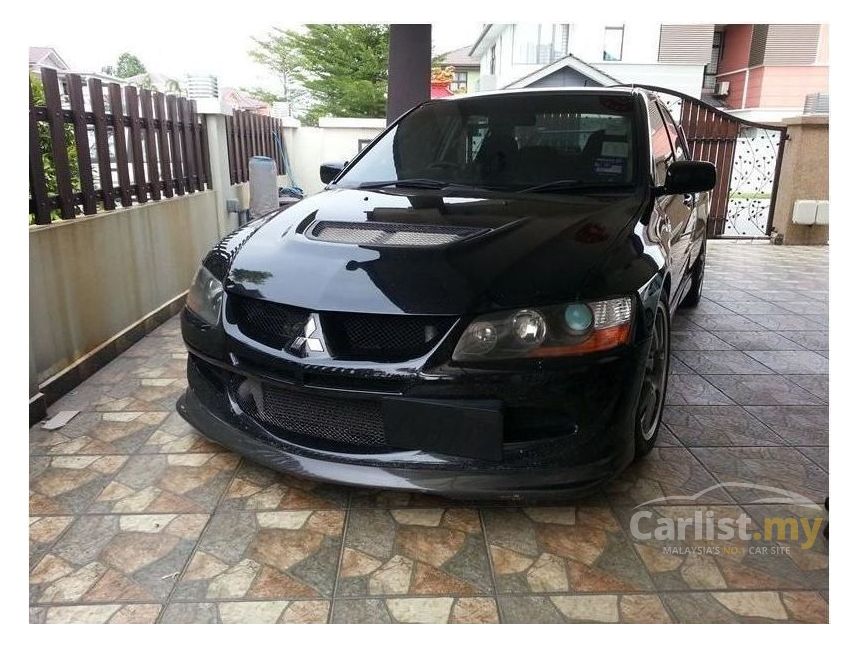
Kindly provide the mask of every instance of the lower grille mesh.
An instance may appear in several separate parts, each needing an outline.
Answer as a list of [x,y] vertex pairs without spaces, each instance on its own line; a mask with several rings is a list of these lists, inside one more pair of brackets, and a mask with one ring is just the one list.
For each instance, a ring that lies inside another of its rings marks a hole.
[[288,440],[312,439],[333,449],[339,446],[359,447],[373,451],[379,451],[387,447],[385,437],[381,402],[377,400],[345,399],[274,386],[267,383],[251,379],[238,379],[231,383],[232,396],[243,411],[276,435]]

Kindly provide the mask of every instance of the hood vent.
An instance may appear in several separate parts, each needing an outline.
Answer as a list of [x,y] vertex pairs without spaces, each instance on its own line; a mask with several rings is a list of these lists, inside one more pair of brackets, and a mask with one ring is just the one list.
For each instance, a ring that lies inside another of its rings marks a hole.
[[350,222],[320,221],[308,230],[307,236],[311,239],[329,242],[374,246],[421,247],[440,246],[467,239],[486,231],[488,229],[468,227],[378,222]]

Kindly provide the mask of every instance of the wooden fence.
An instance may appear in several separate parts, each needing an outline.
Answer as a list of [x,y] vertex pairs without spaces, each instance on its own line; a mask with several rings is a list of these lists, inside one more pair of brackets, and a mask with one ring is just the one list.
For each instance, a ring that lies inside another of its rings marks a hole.
[[116,209],[118,203],[125,207],[203,190],[209,185],[209,154],[204,120],[198,117],[195,102],[184,98],[112,83],[107,86],[107,98],[100,79],[90,78],[88,82],[89,107],[85,104],[82,78],[74,73],[66,75],[64,93],[56,70],[45,68],[40,72],[44,103],[35,101],[32,81],[30,86],[29,125],[30,213],[35,224],[51,224],[53,212],[63,219]]
[[232,185],[248,181],[248,160],[253,156],[260,155],[275,159],[279,176],[286,173],[283,150],[282,127],[280,119],[253,113],[234,110],[233,115],[226,118],[230,180]]

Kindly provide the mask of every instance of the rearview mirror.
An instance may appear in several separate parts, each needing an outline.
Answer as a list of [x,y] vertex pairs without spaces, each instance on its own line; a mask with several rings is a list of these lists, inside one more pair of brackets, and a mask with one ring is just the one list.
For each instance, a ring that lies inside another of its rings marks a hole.
[[696,161],[680,160],[669,165],[664,186],[658,189],[660,194],[674,195],[709,191],[714,188],[716,181],[716,172],[714,164],[704,161]]
[[328,184],[336,178],[340,174],[347,164],[347,162],[326,162],[321,164],[319,173],[320,179],[324,184]]

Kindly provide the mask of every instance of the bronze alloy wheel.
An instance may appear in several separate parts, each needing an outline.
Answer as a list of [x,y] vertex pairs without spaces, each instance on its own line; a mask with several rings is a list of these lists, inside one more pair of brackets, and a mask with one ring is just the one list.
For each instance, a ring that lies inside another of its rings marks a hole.
[[637,435],[636,439],[637,457],[649,452],[655,441],[662,415],[665,400],[669,369],[669,321],[668,312],[665,302],[661,299],[656,310],[654,328],[647,358],[644,377],[637,410]]

